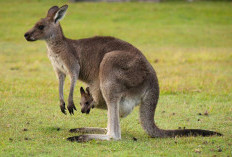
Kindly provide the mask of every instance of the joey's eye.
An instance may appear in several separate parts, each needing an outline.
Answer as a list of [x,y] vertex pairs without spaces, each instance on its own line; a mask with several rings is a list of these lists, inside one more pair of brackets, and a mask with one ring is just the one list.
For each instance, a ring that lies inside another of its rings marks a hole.
[[87,105],[90,103],[88,102],[84,103]]
[[44,29],[44,25],[39,25],[38,28],[39,30],[43,30]]

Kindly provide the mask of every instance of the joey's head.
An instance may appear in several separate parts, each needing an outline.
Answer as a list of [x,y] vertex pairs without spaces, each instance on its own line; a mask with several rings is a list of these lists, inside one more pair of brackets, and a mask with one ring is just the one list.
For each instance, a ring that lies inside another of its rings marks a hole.
[[92,107],[93,109],[94,107],[94,103],[92,95],[90,94],[89,87],[86,88],[86,93],[83,88],[82,86],[80,89],[81,96],[81,100],[80,104],[81,108],[81,112],[84,113],[89,114],[89,113]]
[[52,36],[61,34],[62,36],[62,31],[59,22],[65,15],[68,5],[65,5],[59,8],[58,6],[54,6],[49,9],[46,17],[41,19],[35,24],[33,28],[32,28],[24,34],[25,39],[28,41],[45,40],[51,38]]

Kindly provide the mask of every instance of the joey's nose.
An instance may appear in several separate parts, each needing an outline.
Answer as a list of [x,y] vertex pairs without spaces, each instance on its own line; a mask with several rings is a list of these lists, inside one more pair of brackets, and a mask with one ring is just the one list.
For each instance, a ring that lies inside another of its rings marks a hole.
[[26,39],[29,35],[29,33],[25,33],[24,36]]

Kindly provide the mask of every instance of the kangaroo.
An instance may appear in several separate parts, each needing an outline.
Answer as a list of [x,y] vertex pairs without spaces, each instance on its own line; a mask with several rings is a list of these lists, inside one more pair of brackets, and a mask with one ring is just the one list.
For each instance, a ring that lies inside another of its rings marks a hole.
[[86,93],[83,88],[82,86],[80,89],[81,96],[81,100],[80,104],[81,108],[81,112],[84,113],[89,114],[90,110],[95,107],[94,104],[93,98],[91,94],[90,95],[89,87],[86,88]]
[[66,109],[63,94],[63,86],[66,75],[69,75],[71,79],[71,83],[67,107],[70,114],[74,114],[74,110],[76,110],[73,100],[73,93],[76,82],[78,79],[86,83],[89,87],[94,100],[99,108],[107,108],[107,115],[108,119],[107,126],[107,134],[88,134],[77,136],[69,137],[68,140],[73,141],[88,141],[93,139],[100,140],[121,140],[120,117],[125,117],[130,114],[135,106],[140,104],[140,111],[139,109],[141,125],[150,137],[155,138],[196,135],[208,136],[215,135],[223,135],[214,131],[195,129],[173,130],[164,130],[159,128],[155,123],[154,116],[159,97],[159,85],[155,70],[153,68],[141,51],[129,43],[113,37],[102,37],[100,36],[76,40],[73,40],[65,37],[59,22],[64,16],[69,5],[65,5],[61,7],[54,6],[49,9],[46,17],[38,21],[33,28],[24,34],[27,41],[45,40],[47,45],[48,55],[59,81],[59,88],[60,108],[63,113],[66,113]]

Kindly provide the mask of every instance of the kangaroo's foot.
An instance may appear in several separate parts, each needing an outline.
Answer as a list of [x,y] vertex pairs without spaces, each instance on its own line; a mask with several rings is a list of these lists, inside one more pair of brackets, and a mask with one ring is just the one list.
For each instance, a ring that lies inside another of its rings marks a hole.
[[113,140],[120,140],[120,138],[113,137],[109,135],[99,134],[87,134],[85,135],[75,136],[67,138],[68,141],[75,142],[73,141],[80,142],[86,142],[94,139],[97,140],[102,140],[106,141]]
[[72,133],[76,133],[87,134],[85,133],[94,134],[104,134],[108,131],[107,130],[106,128],[99,128],[91,127],[87,127],[85,128],[78,128],[70,129],[70,132]]

